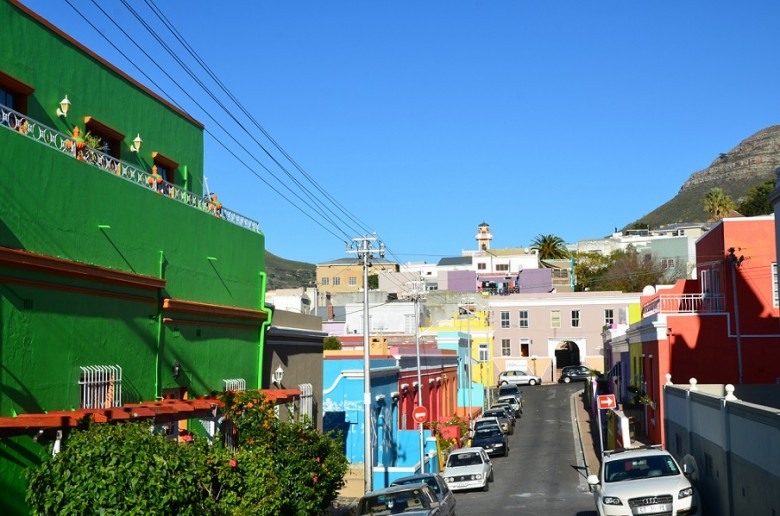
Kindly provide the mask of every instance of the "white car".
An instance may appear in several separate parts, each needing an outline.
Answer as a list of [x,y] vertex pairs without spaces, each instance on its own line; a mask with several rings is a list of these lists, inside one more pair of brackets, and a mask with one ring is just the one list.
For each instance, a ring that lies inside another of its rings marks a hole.
[[531,386],[538,385],[542,383],[541,377],[537,376],[525,370],[518,369],[516,370],[508,370],[500,373],[498,380],[498,385],[500,386],[509,384],[520,385],[527,385]]
[[490,459],[482,447],[470,447],[453,451],[448,458],[442,475],[450,490],[482,489],[484,491],[489,491],[489,482],[493,482],[493,467]]
[[652,447],[616,452],[605,452],[598,475],[590,475],[587,480],[594,494],[598,516],[669,514],[691,516],[701,516],[701,508],[698,494],[687,477],[694,472],[688,467],[682,470],[671,454],[659,447]]

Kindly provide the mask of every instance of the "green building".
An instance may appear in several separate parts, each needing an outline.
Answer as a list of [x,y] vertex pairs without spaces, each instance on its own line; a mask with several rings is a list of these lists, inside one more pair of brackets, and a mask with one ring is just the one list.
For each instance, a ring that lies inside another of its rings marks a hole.
[[100,408],[172,398],[190,399],[231,387],[261,388],[264,327],[271,322],[265,303],[265,241],[257,223],[225,208],[216,199],[204,197],[203,125],[79,44],[16,0],[0,1],[0,169],[4,198],[0,211],[0,420],[0,510],[4,514],[26,512],[24,470],[52,452],[55,430],[13,423],[29,415],[89,408]]

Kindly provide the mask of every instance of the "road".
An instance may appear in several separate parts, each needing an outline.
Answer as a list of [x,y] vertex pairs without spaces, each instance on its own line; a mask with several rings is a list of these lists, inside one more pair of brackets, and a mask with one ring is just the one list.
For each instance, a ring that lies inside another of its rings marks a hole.
[[461,515],[487,515],[496,516],[514,514],[548,516],[596,516],[593,498],[588,490],[584,465],[572,407],[572,396],[582,391],[582,383],[568,385],[558,384],[522,388],[525,404],[524,415],[517,422],[514,435],[510,435],[510,452],[508,458],[498,457],[493,459],[495,478],[488,492],[474,491],[456,493],[457,513]]

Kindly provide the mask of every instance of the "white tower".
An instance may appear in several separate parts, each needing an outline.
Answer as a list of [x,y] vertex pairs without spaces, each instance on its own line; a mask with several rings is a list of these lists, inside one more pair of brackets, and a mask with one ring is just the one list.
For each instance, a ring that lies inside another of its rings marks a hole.
[[478,225],[478,232],[475,238],[476,238],[479,251],[486,251],[490,249],[490,242],[493,237],[490,231],[489,224],[484,222]]

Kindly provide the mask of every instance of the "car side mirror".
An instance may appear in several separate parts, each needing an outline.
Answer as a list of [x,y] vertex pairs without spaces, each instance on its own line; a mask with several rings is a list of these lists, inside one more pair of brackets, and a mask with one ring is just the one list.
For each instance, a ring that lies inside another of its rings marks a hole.
[[591,492],[592,491],[599,485],[599,480],[597,475],[590,474],[587,478],[587,482],[591,488]]

